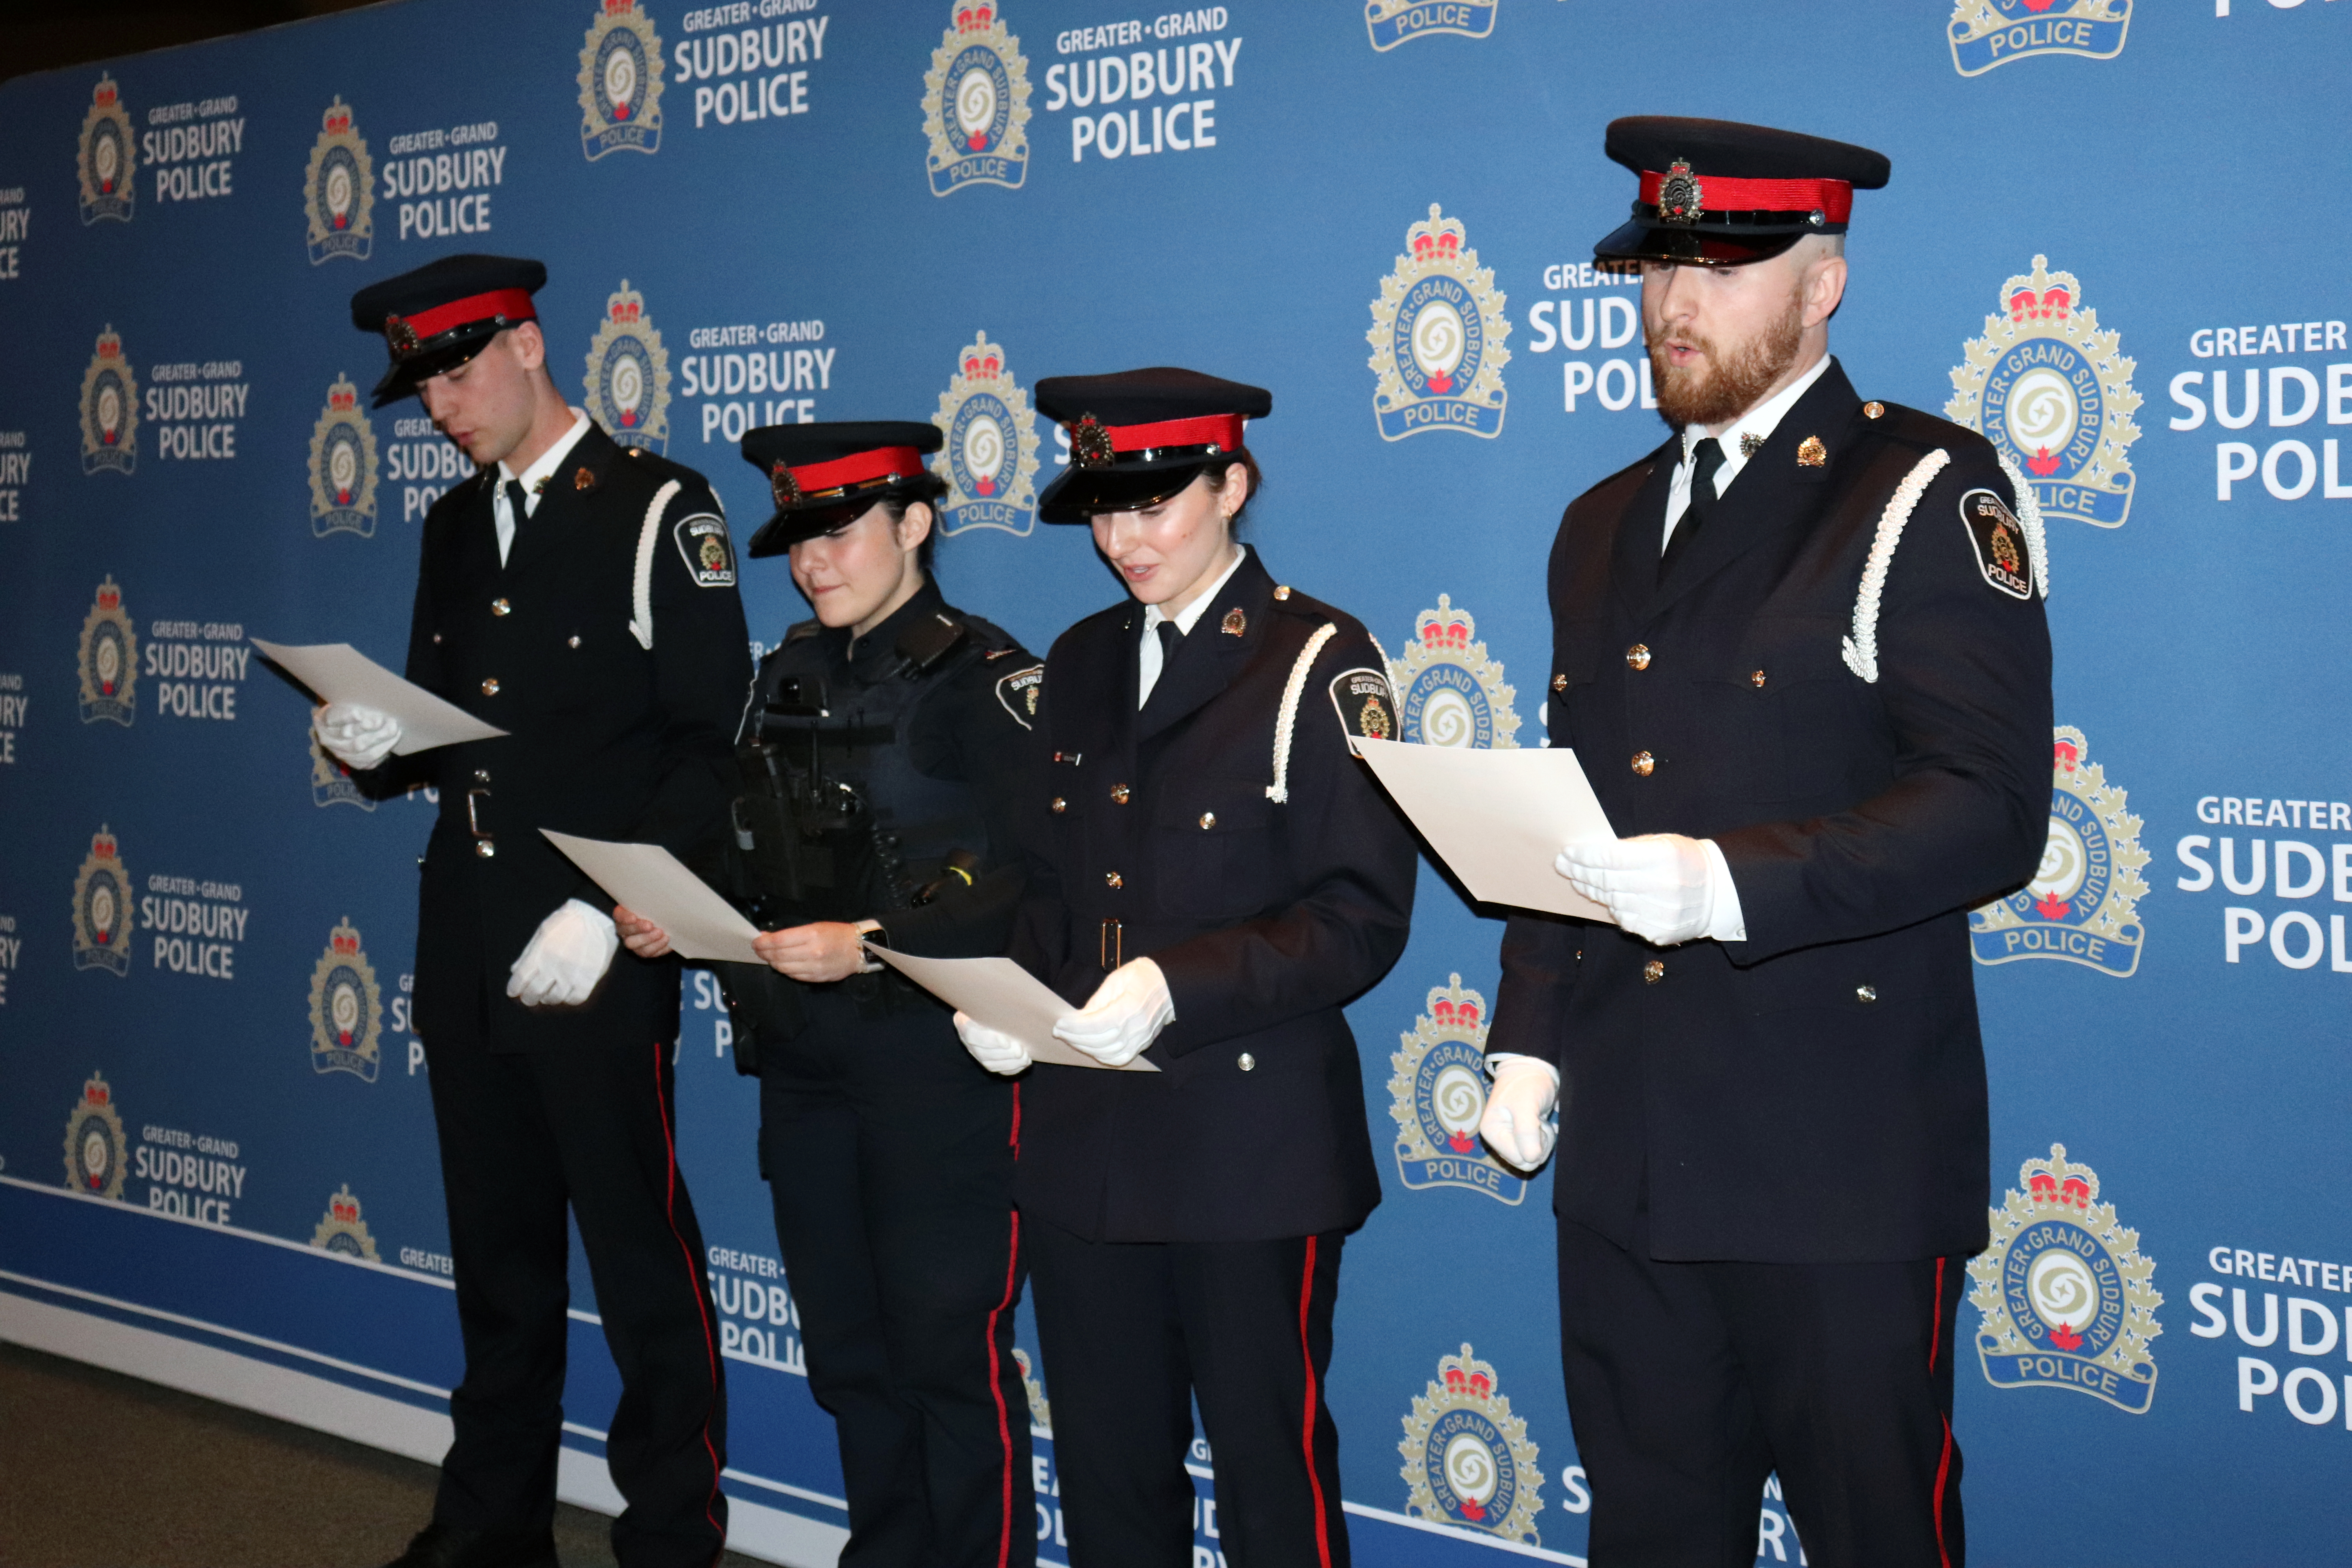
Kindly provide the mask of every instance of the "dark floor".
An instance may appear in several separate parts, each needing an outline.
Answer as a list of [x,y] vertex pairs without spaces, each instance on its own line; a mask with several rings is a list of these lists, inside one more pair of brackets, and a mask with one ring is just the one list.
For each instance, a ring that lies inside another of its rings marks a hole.
[[[427,1517],[438,1473],[434,1467],[68,1360],[0,1342],[0,1564],[18,1568],[373,1568],[397,1554]],[[560,1556],[566,1568],[613,1568],[606,1517],[562,1505],[554,1525]],[[729,1552],[726,1568],[756,1568],[753,1560]]]

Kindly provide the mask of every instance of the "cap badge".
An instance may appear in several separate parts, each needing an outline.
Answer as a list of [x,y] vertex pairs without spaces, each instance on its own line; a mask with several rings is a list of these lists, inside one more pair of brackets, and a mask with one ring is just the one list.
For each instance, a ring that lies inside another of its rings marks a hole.
[[803,494],[788,464],[779,461],[772,465],[771,474],[772,492],[778,508],[798,505],[803,500]]
[[1246,628],[1246,616],[1240,607],[1230,609],[1223,620],[1221,629],[1226,635],[1240,637],[1244,635]]
[[1108,467],[1115,462],[1115,452],[1109,432],[1092,414],[1083,416],[1069,427],[1073,458],[1081,467],[1091,468]]
[[1657,211],[1659,221],[1684,226],[1695,225],[1702,215],[1704,192],[1687,160],[1677,158],[1670,163],[1659,191]]
[[1808,436],[1800,446],[1797,454],[1798,466],[1809,468],[1820,468],[1825,466],[1827,459],[1826,447],[1817,436]]
[[404,358],[416,352],[420,345],[420,339],[406,319],[395,314],[387,316],[383,327],[383,332],[393,354],[397,358]]

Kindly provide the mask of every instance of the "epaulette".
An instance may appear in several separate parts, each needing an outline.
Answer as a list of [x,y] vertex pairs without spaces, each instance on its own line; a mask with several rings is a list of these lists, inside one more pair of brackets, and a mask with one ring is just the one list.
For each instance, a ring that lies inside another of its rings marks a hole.
[[[1932,414],[1902,405],[1890,403],[1864,403],[1861,412],[1874,433],[1921,448],[1971,448],[1985,439],[1979,433]],[[1874,416],[1870,411],[1874,407],[1881,411]]]
[[671,479],[678,480],[684,495],[707,497],[724,517],[723,506],[706,476],[698,470],[642,447],[625,445],[621,450],[657,484]]
[[788,645],[818,635],[823,629],[822,623],[814,617],[790,626],[784,634],[783,644]]
[[1017,639],[993,623],[980,616],[956,612],[961,617],[977,646],[983,650],[984,657],[993,659],[1019,650]]

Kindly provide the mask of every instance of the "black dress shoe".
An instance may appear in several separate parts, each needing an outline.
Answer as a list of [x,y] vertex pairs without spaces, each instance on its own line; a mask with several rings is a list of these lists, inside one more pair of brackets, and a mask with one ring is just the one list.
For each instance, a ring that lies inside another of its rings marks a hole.
[[384,1568],[559,1568],[551,1531],[512,1532],[484,1531],[449,1527],[436,1521],[414,1537],[405,1552]]

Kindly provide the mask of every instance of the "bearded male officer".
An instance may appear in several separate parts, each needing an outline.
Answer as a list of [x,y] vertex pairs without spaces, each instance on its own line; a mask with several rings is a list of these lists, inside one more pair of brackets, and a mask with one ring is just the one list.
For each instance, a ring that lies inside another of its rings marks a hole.
[[[479,468],[436,502],[426,518],[406,676],[509,734],[422,753],[441,805],[423,867],[415,1016],[427,1052],[467,1363],[432,1520],[394,1568],[553,1568],[552,1515],[567,1342],[567,1205],[580,1230],[623,1394],[611,1420],[606,1460],[628,1507],[612,1529],[622,1564],[677,1568],[715,1562],[724,1539],[724,1398],[696,1220],[674,1159],[671,1065],[680,986],[677,961],[616,957],[610,901],[537,831],[690,847],[716,837],[731,794],[731,731],[751,671],[731,547],[717,500],[694,471],[617,445],[556,391],[532,298],[547,276],[539,261],[456,255],[359,291],[353,322],[388,340],[393,363],[374,393],[378,407],[410,395]],[[388,715],[334,704],[314,720],[320,744],[355,770],[383,763],[401,734]]]
[[1641,263],[1644,332],[1669,441],[1568,507],[1549,564],[1554,633],[1551,742],[1575,747],[1622,841],[1568,846],[1556,868],[1615,917],[1615,926],[1524,916],[1510,921],[1488,1050],[1496,1079],[1481,1131],[1505,1159],[1531,1169],[1550,1152],[1555,1094],[1562,1115],[1555,1198],[1564,1374],[1575,1437],[1594,1493],[1590,1551],[1596,1568],[1751,1564],[1762,1482],[1776,1469],[1809,1560],[1826,1568],[1960,1564],[1959,1458],[1950,1429],[1955,1318],[1967,1258],[1986,1246],[1990,1135],[1965,911],[2026,881],[2044,846],[2052,715],[2042,544],[2032,492],[1979,436],[1923,413],[1857,396],[1826,343],[1848,274],[1843,245],[1853,189],[1884,186],[1889,163],[1866,148],[1706,120],[1629,119],[1608,127],[1606,153],[1642,178],[1632,220],[1595,247],[1598,260]]

